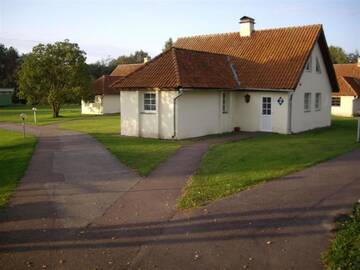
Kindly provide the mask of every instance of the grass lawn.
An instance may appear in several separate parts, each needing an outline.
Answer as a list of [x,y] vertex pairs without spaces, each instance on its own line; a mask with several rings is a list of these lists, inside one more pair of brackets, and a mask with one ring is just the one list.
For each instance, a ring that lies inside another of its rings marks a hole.
[[177,141],[153,139],[120,136],[120,119],[118,115],[112,115],[108,116],[100,116],[78,120],[65,122],[61,123],[59,127],[63,128],[78,131],[90,134],[100,142],[122,162],[131,168],[137,171],[142,176],[148,175],[158,164],[165,160],[181,146],[181,142]]
[[328,251],[324,254],[323,259],[326,269],[331,270],[345,269],[348,270],[356,270],[360,269],[360,205],[358,202],[354,207],[352,214],[348,216],[343,220],[338,222],[336,230],[336,236],[331,245]]
[[352,119],[338,118],[334,118],[332,127],[315,130],[295,135],[264,134],[252,139],[243,140],[238,142],[224,144],[213,147],[205,156],[200,167],[187,186],[182,197],[178,202],[179,208],[187,208],[200,206],[216,199],[221,198],[245,189],[253,185],[294,172],[352,150],[360,146],[355,142],[356,138],[356,120]]
[[33,152],[36,141],[35,137],[29,135],[24,139],[22,134],[15,132],[7,131],[0,129],[0,170],[1,174],[0,181],[0,208],[6,204],[10,197],[18,182],[24,174],[27,167],[29,161]]
[[[50,106],[46,105],[37,106],[37,125],[45,125],[69,120],[80,119],[86,117],[88,118],[93,116],[81,116],[81,109],[80,105],[65,105],[61,108],[60,113],[60,118],[52,118],[52,111]],[[20,113],[26,113],[27,117],[26,122],[28,124],[34,124],[32,106],[24,105],[16,105],[8,107],[0,107],[0,122],[11,122],[20,123],[21,121],[20,116],[19,118]]]

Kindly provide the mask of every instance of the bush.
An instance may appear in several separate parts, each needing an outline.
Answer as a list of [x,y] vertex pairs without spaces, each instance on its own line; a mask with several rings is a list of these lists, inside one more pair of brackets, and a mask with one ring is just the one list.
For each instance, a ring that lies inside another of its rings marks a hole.
[[336,236],[331,245],[328,251],[324,254],[323,259],[326,269],[331,270],[360,270],[360,203],[357,203],[354,207],[352,214],[346,217],[344,220],[337,223],[337,227]]

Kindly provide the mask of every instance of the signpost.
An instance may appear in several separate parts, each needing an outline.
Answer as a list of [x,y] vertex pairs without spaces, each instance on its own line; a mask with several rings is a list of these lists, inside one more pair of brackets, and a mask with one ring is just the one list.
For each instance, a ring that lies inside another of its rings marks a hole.
[[357,117],[358,121],[357,132],[357,142],[360,143],[360,112],[359,112]]
[[22,118],[23,126],[23,133],[24,139],[26,135],[25,134],[25,124],[26,114],[25,113],[21,113],[20,116],[21,120]]
[[36,107],[33,107],[32,110],[33,110],[34,118],[34,123],[37,124],[36,111],[37,111]]

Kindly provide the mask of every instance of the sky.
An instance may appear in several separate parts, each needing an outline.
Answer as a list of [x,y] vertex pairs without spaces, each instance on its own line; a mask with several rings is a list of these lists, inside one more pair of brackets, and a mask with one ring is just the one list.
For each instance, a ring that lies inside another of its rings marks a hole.
[[174,40],[178,37],[205,34],[239,31],[239,18],[245,15],[254,18],[256,22],[255,29],[262,29],[313,24],[323,24],[328,44],[342,47],[348,52],[352,52],[356,49],[360,50],[360,0],[315,0],[307,1],[291,0],[251,1],[239,0],[235,1],[229,0],[218,1],[214,0],[152,0],[135,0],[129,1],[101,0],[0,0],[0,43],[16,48],[21,53],[31,52],[32,47],[40,43],[50,43],[66,39],[79,44],[80,48],[87,53],[87,62],[91,63],[102,59],[113,58],[136,51],[141,49],[148,52],[153,57],[160,53],[166,40],[170,37]]

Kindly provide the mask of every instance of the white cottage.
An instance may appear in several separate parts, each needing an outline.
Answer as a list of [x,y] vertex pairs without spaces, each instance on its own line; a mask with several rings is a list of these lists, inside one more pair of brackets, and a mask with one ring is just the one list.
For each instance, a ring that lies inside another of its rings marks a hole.
[[331,122],[331,92],[338,88],[322,26],[318,25],[262,30],[258,31],[254,30],[254,19],[244,16],[240,22],[240,32],[179,38],[173,47],[147,63],[136,71],[115,83],[113,87],[121,91],[121,135],[171,139],[180,139],[234,131],[232,130],[273,132],[285,134],[296,133],[311,129],[329,126]]
[[95,96],[93,102],[86,102],[82,99],[81,106],[81,110],[82,114],[93,114],[100,115],[105,114],[120,113],[120,94],[118,90],[111,87],[111,85],[120,79],[123,78],[136,70],[144,64],[140,64],[122,64],[117,66],[110,75],[104,75],[97,79],[92,82],[92,87],[95,92]]
[[333,93],[332,98],[332,108],[331,110],[333,115],[349,117],[359,114],[360,110],[360,57],[357,64],[335,64],[334,66],[339,86],[339,92]]

